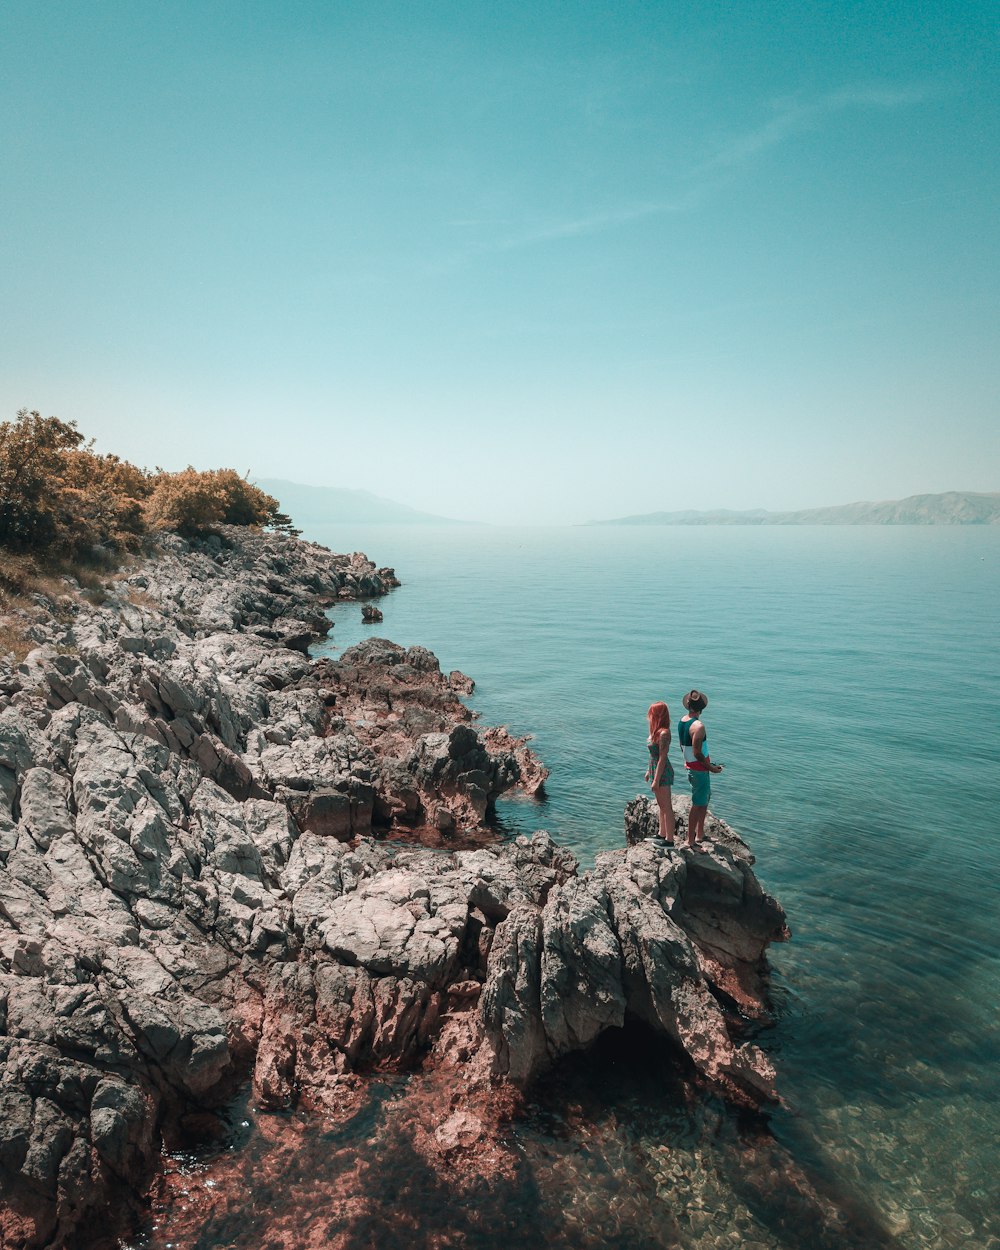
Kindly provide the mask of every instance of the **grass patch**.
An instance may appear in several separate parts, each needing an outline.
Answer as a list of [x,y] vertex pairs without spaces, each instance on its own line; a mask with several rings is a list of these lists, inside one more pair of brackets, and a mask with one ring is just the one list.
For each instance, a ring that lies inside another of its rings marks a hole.
[[46,573],[36,576],[27,588],[27,593],[38,594],[55,603],[66,597],[74,598],[74,589],[62,576],[52,573]]
[[33,559],[26,555],[0,551],[0,605],[4,597],[19,598],[31,592],[38,575],[38,568]]
[[156,612],[162,612],[162,606],[155,598],[144,589],[137,587],[130,587],[127,594],[127,599],[129,603],[136,607]]
[[14,618],[0,616],[0,656],[5,656],[11,659],[14,664],[20,664],[33,648],[34,644],[28,637],[25,631],[25,624]]
[[0,565],[0,610],[4,610],[4,600],[19,604],[28,600],[32,594],[40,594],[54,603],[66,598],[100,604],[107,601],[115,570],[103,562],[63,560],[40,565],[27,556],[2,553]]
[[109,586],[119,571],[103,561],[61,561],[40,565],[38,559],[23,553],[13,553],[0,549],[0,655],[11,657],[15,663],[20,663],[35,645],[26,633],[32,619],[39,618],[40,607],[32,596],[41,595],[52,604],[51,612],[57,620],[68,622],[74,614],[73,604],[84,602],[98,607],[110,598]]

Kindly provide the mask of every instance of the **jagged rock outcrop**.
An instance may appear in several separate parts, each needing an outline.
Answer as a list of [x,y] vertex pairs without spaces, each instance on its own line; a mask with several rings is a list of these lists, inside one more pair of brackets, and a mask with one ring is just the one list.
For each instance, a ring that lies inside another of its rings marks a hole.
[[349,724],[357,752],[363,752],[374,774],[372,818],[376,825],[429,826],[444,833],[480,825],[496,798],[516,786],[531,795],[540,793],[548,773],[527,746],[527,739],[513,737],[503,726],[478,731],[472,727],[473,714],[459,696],[471,693],[473,682],[458,671],[443,675],[436,657],[422,646],[402,647],[385,639],[374,637],[346,650],[338,660],[325,662],[317,668],[317,679],[335,693],[336,701],[327,719],[327,733],[336,738]]
[[[544,833],[491,846],[483,821],[494,798],[516,784],[537,791],[546,773],[522,741],[501,730],[478,731],[462,699],[472,685],[461,673],[442,674],[432,653],[374,638],[334,660],[310,661],[307,643],[328,629],[323,603],[385,592],[396,580],[358,555],[343,558],[291,539],[233,533],[199,546],[168,539],[163,554],[117,584],[100,610],[72,600],[39,603],[34,651],[20,667],[0,662],[0,1243],[13,1249],[80,1244],[106,1210],[126,1210],[148,1182],[163,1144],[248,1077],[262,1106],[312,1105],[342,1115],[363,1097],[364,1072],[386,1065],[440,1070],[447,1099],[425,1139],[445,1156],[480,1148],[496,1107],[564,1053],[589,1044],[603,1030],[637,1018],[670,1035],[712,1085],[741,1100],[771,1096],[772,1076],[759,1051],[732,1038],[732,1020],[764,1011],[763,951],[785,931],[782,912],[755,881],[750,853],[731,830],[712,824],[713,848],[683,853],[646,840],[602,856],[588,874]],[[636,800],[627,817],[635,838],[654,821],[647,800]],[[401,831],[446,850],[398,844]]]
[[[753,856],[735,832],[713,817],[710,845],[694,850],[667,847],[658,837],[648,837],[622,850],[599,855],[594,869],[581,877],[571,873],[548,894],[543,908],[521,906],[504,920],[493,937],[482,1005],[487,1035],[496,1053],[496,1069],[525,1084],[560,1054],[586,1046],[604,1030],[636,1018],[667,1034],[684,1050],[701,1073],[730,1097],[751,1101],[774,1098],[774,1072],[758,1048],[733,1041],[729,1021],[740,1015],[751,1019],[767,1013],[763,955],[769,943],[788,936],[781,907],[763,891],[752,871]],[[629,805],[627,830],[657,826],[655,805],[641,797]],[[678,799],[678,819],[682,826],[689,803]]]

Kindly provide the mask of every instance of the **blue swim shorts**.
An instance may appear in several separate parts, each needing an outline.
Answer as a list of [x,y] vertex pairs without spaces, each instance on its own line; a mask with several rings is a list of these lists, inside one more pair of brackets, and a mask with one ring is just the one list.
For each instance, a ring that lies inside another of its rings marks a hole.
[[692,791],[692,805],[698,807],[709,805],[711,793],[710,772],[688,769],[688,778]]

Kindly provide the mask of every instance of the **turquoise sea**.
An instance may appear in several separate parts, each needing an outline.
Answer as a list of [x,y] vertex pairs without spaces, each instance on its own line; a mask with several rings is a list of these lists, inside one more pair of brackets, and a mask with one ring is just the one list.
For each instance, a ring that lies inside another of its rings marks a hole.
[[[761,1040],[773,1052],[788,1109],[770,1118],[770,1131],[813,1180],[869,1214],[905,1247],[1000,1247],[1000,1183],[995,1179],[1000,1107],[1000,529],[972,527],[593,528],[547,529],[344,527],[305,536],[396,566],[404,585],[383,602],[384,624],[364,627],[356,604],[335,608],[335,648],[372,633],[432,648],[445,668],[459,667],[478,682],[470,703],[490,722],[535,734],[535,747],[552,771],[546,803],[505,802],[500,816],[514,830],[548,829],[585,859],[622,841],[622,807],[643,785],[647,705],[663,697],[678,714],[682,692],[696,685],[711,695],[706,718],[713,755],[727,766],[714,781],[714,810],[740,830],[757,854],[759,875],[788,911],[794,941],[772,950],[780,1020]],[[806,1228],[744,1230],[744,1243],[803,1245],[813,1232]],[[664,1142],[641,1139],[653,1161]],[[721,1219],[712,1211],[707,1225],[714,1243]],[[688,1146],[712,1155],[705,1141]]]
[[[756,1039],[773,1055],[785,1104],[766,1116],[741,1115],[690,1089],[662,1042],[641,1036],[615,1036],[563,1066],[542,1086],[517,1134],[524,1161],[517,1185],[458,1204],[440,1179],[413,1172],[378,1132],[379,1111],[293,1164],[297,1176],[315,1169],[318,1188],[337,1185],[337,1157],[371,1149],[385,1198],[349,1235],[360,1246],[676,1247],[682,1250],[999,1249],[1000,1233],[998,1024],[1000,1020],[1000,528],[850,527],[512,529],[337,526],[303,536],[395,566],[404,584],[381,602],[385,623],[365,627],[357,603],[336,606],[330,652],[374,634],[425,646],[478,683],[470,702],[488,722],[528,734],[552,772],[545,801],[505,800],[498,812],[506,833],[545,828],[586,860],[622,842],[623,804],[644,789],[646,706],[661,697],[679,714],[681,693],[696,685],[711,696],[706,718],[712,755],[727,767],[713,782],[713,809],[741,832],[756,853],[758,874],[788,912],[794,940],[771,951],[777,1020]],[[268,1215],[247,1222],[245,1209],[227,1225],[206,1225],[199,1246],[267,1244]],[[253,1150],[247,1146],[247,1189],[255,1184]]]

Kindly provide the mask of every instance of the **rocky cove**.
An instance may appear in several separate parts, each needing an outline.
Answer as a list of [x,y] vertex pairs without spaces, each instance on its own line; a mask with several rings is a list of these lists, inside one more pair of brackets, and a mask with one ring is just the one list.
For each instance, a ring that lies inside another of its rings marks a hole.
[[[223,1131],[221,1110],[244,1088],[263,1115],[294,1109],[319,1124],[340,1124],[361,1113],[374,1079],[389,1072],[418,1073],[399,1101],[397,1130],[456,1190],[512,1177],[519,1161],[507,1129],[539,1074],[631,1022],[669,1037],[697,1080],[727,1099],[753,1108],[776,1098],[774,1073],[744,1027],[767,1014],[765,948],[786,935],[784,913],[753,876],[753,855],[732,829],[710,821],[711,846],[693,853],[654,841],[655,813],[641,797],[626,809],[624,847],[601,854],[588,872],[543,832],[503,843],[489,824],[493,800],[511,789],[540,793],[547,774],[526,743],[501,727],[481,728],[464,702],[474,684],[460,672],[443,673],[431,652],[374,638],[331,659],[310,659],[309,646],[330,629],[324,609],[339,598],[373,600],[398,584],[392,570],[287,537],[230,529],[202,542],[163,537],[159,554],[112,584],[101,606],[69,594],[37,599],[27,658],[0,667],[0,1244],[11,1249],[95,1245],[131,1227],[159,1186],[163,1154]],[[272,1244],[305,1245],[292,1228]],[[373,1184],[379,1160],[359,1160]]]

